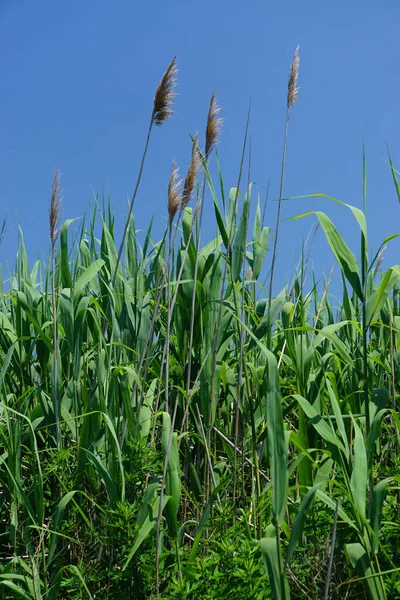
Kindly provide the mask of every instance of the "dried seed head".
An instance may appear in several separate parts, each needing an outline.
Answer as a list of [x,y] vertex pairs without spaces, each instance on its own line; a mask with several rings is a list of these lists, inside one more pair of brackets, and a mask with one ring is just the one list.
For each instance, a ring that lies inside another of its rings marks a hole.
[[294,105],[297,99],[299,89],[297,85],[298,81],[299,63],[299,46],[297,46],[294,55],[290,70],[290,73],[288,86],[287,105],[288,111]]
[[169,119],[173,112],[171,107],[173,99],[175,96],[174,89],[176,85],[176,76],[177,72],[176,65],[176,57],[174,57],[164,74],[157,88],[154,100],[152,119],[153,124],[160,126]]
[[215,95],[214,91],[211,97],[207,121],[206,132],[205,159],[208,160],[210,154],[213,149],[218,141],[218,137],[220,133],[222,127],[223,119],[217,117],[221,109],[217,104]]
[[384,254],[387,248],[387,245],[385,245],[379,252],[376,266],[374,270],[374,276],[378,273],[381,266],[384,258]]
[[58,237],[60,229],[58,228],[60,216],[60,211],[62,202],[62,198],[61,193],[59,189],[60,175],[59,169],[55,169],[53,177],[52,188],[52,192],[50,204],[49,222],[50,228],[50,237],[52,246],[54,247]]
[[198,150],[198,137],[197,133],[193,140],[192,148],[192,152],[190,164],[188,170],[184,183],[181,201],[181,210],[185,209],[192,197],[198,173],[200,166],[200,158]]
[[176,213],[180,205],[180,194],[181,182],[179,179],[179,170],[176,166],[175,160],[172,164],[172,172],[169,180],[168,189],[168,204],[169,222],[170,226],[171,226]]

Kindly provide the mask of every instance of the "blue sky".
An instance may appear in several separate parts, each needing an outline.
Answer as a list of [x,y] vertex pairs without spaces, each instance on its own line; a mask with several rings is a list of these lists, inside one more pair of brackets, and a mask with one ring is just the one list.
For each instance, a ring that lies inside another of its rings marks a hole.
[[[134,210],[137,228],[145,229],[154,213],[156,238],[165,226],[167,185],[173,157],[185,174],[190,153],[190,134],[203,133],[210,95],[215,90],[225,122],[218,150],[227,190],[236,184],[247,109],[251,97],[252,178],[263,195],[270,179],[270,203],[267,210],[267,223],[274,227],[278,193],[288,74],[294,50],[300,44],[300,92],[290,122],[284,195],[289,196],[323,192],[360,207],[362,203],[362,141],[365,141],[368,177],[368,216],[371,246],[376,249],[385,236],[399,231],[399,206],[387,164],[386,143],[390,147],[395,164],[400,168],[398,37],[400,6],[397,0],[338,2],[251,1],[149,2],[90,0],[84,2],[56,1],[0,0],[1,135],[0,140],[0,219],[7,218],[7,233],[0,252],[2,267],[13,266],[20,223],[31,262],[49,253],[48,210],[53,170],[59,166],[64,199],[62,214],[64,219],[82,216],[94,192],[109,191],[121,230],[136,178],[156,86],[169,61],[177,54],[179,71],[175,116],[153,134],[143,179]],[[280,235],[277,286],[291,276],[313,218],[301,222],[283,221]],[[354,251],[358,252],[359,235],[349,211],[323,199],[290,201],[284,205],[283,218],[311,210],[326,210]],[[312,256],[317,274],[328,273],[334,260],[320,231],[314,241]],[[216,230],[210,197],[206,199],[204,239],[209,239]],[[400,244],[395,240],[385,256],[385,267],[398,262]]]

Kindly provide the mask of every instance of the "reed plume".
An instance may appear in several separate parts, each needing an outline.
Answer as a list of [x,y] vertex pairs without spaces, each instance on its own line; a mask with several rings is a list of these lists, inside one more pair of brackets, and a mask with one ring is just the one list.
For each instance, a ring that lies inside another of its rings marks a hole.
[[176,63],[176,57],[174,57],[164,74],[157,88],[154,99],[152,118],[152,123],[158,126],[160,126],[170,118],[173,113],[172,107],[173,103],[173,99],[176,95],[174,91],[176,84],[176,76],[177,72]]
[[59,411],[58,390],[57,365],[57,318],[56,303],[55,280],[55,247],[60,231],[59,225],[60,217],[60,212],[62,201],[62,197],[59,186],[60,182],[60,172],[57,168],[54,172],[52,184],[52,191],[50,203],[49,219],[51,248],[51,262],[52,266],[51,285],[53,324],[53,399],[55,416],[56,430],[56,436],[57,448],[60,449],[61,445],[61,440],[59,419],[60,417]]
[[298,82],[299,64],[300,60],[299,55],[299,47],[298,45],[295,51],[293,60],[291,65],[288,86],[287,105],[288,111],[294,105],[297,99],[299,89],[297,84]]
[[59,169],[55,169],[53,177],[52,186],[52,191],[50,203],[49,220],[50,232],[50,236],[52,247],[55,245],[59,235],[59,228],[60,212],[62,201],[61,195],[59,189],[60,177],[60,173]]
[[205,157],[207,161],[211,152],[214,148],[218,141],[219,136],[222,128],[223,119],[218,117],[218,115],[220,112],[221,108],[217,105],[215,93],[213,92],[211,97],[207,121],[206,130]]
[[179,170],[176,166],[175,160],[173,161],[171,174],[168,186],[168,202],[169,224],[171,226],[174,218],[179,208],[181,212],[186,208],[192,197],[194,190],[200,165],[200,160],[198,146],[198,134],[193,138],[191,158],[187,173],[184,181],[179,179]]
[[[192,354],[194,327],[195,304],[196,294],[196,286],[200,245],[201,230],[203,214],[204,201],[206,178],[206,173],[204,173],[202,188],[197,201],[193,217],[191,234],[199,212],[200,214],[198,232],[196,243],[196,258],[193,277],[194,283],[191,307],[191,317],[189,339],[188,359],[187,380],[187,394],[189,394],[191,373]],[[198,154],[196,160],[200,162],[208,163],[209,157],[216,145],[221,131],[223,120],[217,116],[219,115],[221,108],[217,105],[215,92],[213,92],[210,101],[206,124],[205,137],[205,154],[203,156],[197,144],[197,140],[192,149],[192,159],[194,153]]]
[[179,180],[179,170],[176,166],[175,160],[172,164],[172,170],[168,186],[168,202],[169,224],[170,228],[171,228],[173,220],[177,211],[181,204],[181,180]]
[[184,210],[190,201],[193,194],[198,174],[200,167],[200,158],[198,144],[198,134],[193,138],[191,160],[184,183],[183,188],[180,207],[182,212]]
[[169,119],[173,112],[172,107],[175,95],[174,91],[176,84],[176,76],[177,72],[176,65],[176,57],[174,57],[167,68],[157,88],[153,103],[153,108],[151,117],[146,141],[142,157],[138,175],[135,187],[130,204],[125,226],[119,249],[112,279],[112,285],[114,286],[124,246],[131,215],[141,179],[152,130],[154,125],[160,126]]

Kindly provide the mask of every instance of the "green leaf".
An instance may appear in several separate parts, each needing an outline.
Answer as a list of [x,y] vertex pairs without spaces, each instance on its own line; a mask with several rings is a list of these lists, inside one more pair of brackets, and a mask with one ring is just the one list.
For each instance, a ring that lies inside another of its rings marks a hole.
[[310,420],[310,422],[323,439],[331,444],[339,450],[345,455],[346,453],[344,446],[335,433],[331,426],[323,419],[321,415],[305,398],[298,394],[293,394],[292,397],[296,399]]
[[369,598],[372,600],[386,600],[386,596],[380,584],[379,578],[373,577],[375,570],[373,565],[370,561],[367,553],[363,546],[359,543],[345,544],[346,552],[351,564],[356,571],[357,574],[361,577],[365,577],[364,584],[368,593]]
[[50,542],[48,554],[48,564],[50,564],[53,558],[56,547],[57,540],[58,538],[57,533],[61,525],[65,509],[68,504],[73,497],[77,492],[77,490],[74,490],[64,495],[58,504],[56,510],[53,520],[51,528]]
[[271,352],[267,351],[266,380],[267,393],[266,394],[266,411],[268,435],[268,453],[271,472],[272,490],[272,508],[274,516],[278,525],[282,523],[285,513],[287,504],[288,484],[287,447],[285,438],[283,414],[282,415],[281,397],[279,387],[279,380],[276,360],[274,356]]
[[[157,521],[158,514],[160,502],[160,497],[156,496],[151,504],[147,515],[142,523],[135,539],[135,541],[122,569],[123,572],[127,567],[137,551],[143,542],[148,536],[155,525]],[[170,499],[170,497],[166,495],[163,495],[163,500],[162,505],[163,511]]]
[[290,600],[290,593],[288,584],[286,574],[283,574],[284,582],[284,590],[281,589],[281,576],[279,566],[279,560],[276,539],[271,537],[265,537],[260,540],[260,547],[261,551],[267,571],[271,587],[272,595],[274,600]]
[[330,508],[335,512],[337,507],[338,514],[342,520],[348,524],[352,528],[358,531],[357,525],[350,518],[346,513],[340,506],[336,507],[336,502],[320,489],[317,489],[316,496],[322,501]]
[[97,274],[105,264],[105,261],[101,259],[98,259],[87,268],[81,274],[77,280],[74,285],[74,299],[77,300],[84,290],[85,286],[89,284],[90,282]]
[[[363,295],[358,266],[356,259],[330,219],[325,213],[318,211],[312,211],[292,218],[302,218],[314,214],[316,215],[324,232],[329,245],[333,253],[341,268],[353,289],[361,301],[363,301]],[[360,217],[357,212],[358,217]]]
[[63,288],[72,288],[72,278],[69,265],[68,237],[68,232],[69,226],[77,219],[68,219],[62,226],[60,232],[60,270],[61,284]]
[[242,211],[242,213],[238,229],[233,246],[232,253],[232,257],[231,274],[233,282],[237,282],[240,278],[240,274],[243,267],[243,262],[245,258],[246,248],[246,240],[248,225],[250,206],[251,184],[245,196]]
[[262,228],[261,222],[260,203],[259,201],[258,203],[254,222],[253,237],[253,260],[252,267],[254,280],[257,280],[261,272],[268,247],[268,240],[270,229],[269,227]]
[[199,523],[189,556],[184,573],[188,573],[197,555],[201,538],[207,526],[213,504],[217,498],[220,491],[226,484],[225,480],[221,482],[212,492],[209,499]]
[[162,447],[164,461],[168,461],[167,465],[165,485],[166,492],[170,497],[170,501],[166,507],[165,514],[169,530],[171,536],[176,537],[178,527],[177,516],[180,504],[181,486],[179,455],[177,439],[177,433],[171,431],[171,418],[168,412],[163,412]]
[[366,305],[366,324],[368,328],[374,320],[378,317],[390,293],[400,280],[400,267],[396,265],[388,269],[383,278],[379,283],[368,295]]
[[288,548],[286,552],[286,556],[285,560],[286,566],[289,566],[291,561],[292,556],[301,538],[307,515],[309,509],[316,493],[320,486],[321,485],[314,485],[307,493],[304,497],[300,505],[293,525]]
[[385,497],[386,493],[386,489],[390,479],[384,479],[377,484],[374,489],[372,498],[371,517],[371,526],[373,534],[371,542],[371,548],[373,553],[377,553],[379,546],[379,535],[383,504]]
[[359,427],[354,418],[352,418],[355,434],[353,449],[353,459],[352,472],[350,482],[350,487],[354,503],[359,514],[365,519],[366,513],[366,497],[368,480],[367,459],[363,435]]

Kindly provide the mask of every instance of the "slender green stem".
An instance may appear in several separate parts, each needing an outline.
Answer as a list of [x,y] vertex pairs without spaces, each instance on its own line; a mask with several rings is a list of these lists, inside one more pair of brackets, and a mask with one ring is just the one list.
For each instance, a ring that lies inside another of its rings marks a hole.
[[283,196],[283,191],[285,168],[286,159],[287,141],[290,108],[288,106],[286,116],[283,152],[281,168],[280,188],[277,212],[276,226],[274,240],[272,259],[271,266],[268,299],[268,316],[267,339],[267,346],[270,351],[272,349],[271,314],[271,308],[273,289],[273,284],[276,260],[278,239],[280,223],[281,207]]

